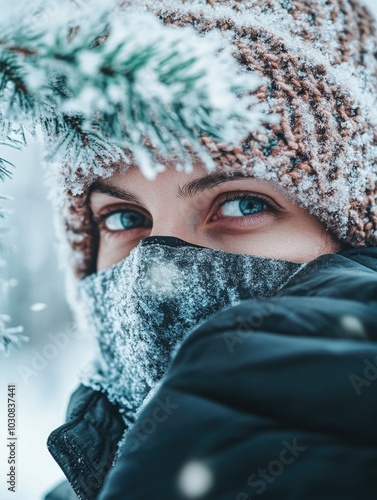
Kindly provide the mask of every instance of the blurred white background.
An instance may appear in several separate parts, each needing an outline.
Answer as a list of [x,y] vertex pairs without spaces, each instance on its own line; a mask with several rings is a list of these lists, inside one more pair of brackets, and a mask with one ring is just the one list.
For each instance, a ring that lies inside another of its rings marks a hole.
[[[0,193],[12,196],[14,200],[1,203],[13,213],[8,215],[7,222],[12,228],[6,239],[8,247],[7,267],[0,267],[0,276],[11,281],[8,296],[0,288],[0,313],[11,314],[12,326],[23,325],[30,340],[21,350],[12,352],[9,358],[0,353],[0,500],[12,499],[35,500],[42,499],[47,491],[63,478],[62,472],[50,455],[45,444],[49,433],[63,423],[69,395],[78,383],[78,372],[90,358],[92,351],[90,340],[73,332],[70,314],[64,298],[64,276],[58,265],[52,215],[40,162],[42,147],[37,140],[31,138],[28,148],[22,152],[0,148],[0,155],[14,162],[17,166],[12,179],[0,184]],[[16,384],[17,414],[17,494],[7,492],[6,475],[8,468],[6,461],[6,408],[7,384]],[[377,0],[367,0],[367,3],[377,16]]]
[[[11,211],[5,222],[11,227],[6,239],[7,248],[6,255],[7,266],[0,268],[0,276],[10,281],[9,291],[0,290],[0,313],[8,313],[12,319],[11,326],[22,325],[29,340],[20,350],[13,350],[7,358],[0,351],[0,458],[0,499],[17,498],[24,500],[41,499],[48,490],[63,478],[63,474],[47,450],[46,441],[49,433],[63,423],[69,395],[78,383],[78,372],[91,356],[90,340],[74,332],[70,313],[65,301],[64,276],[58,264],[52,214],[44,179],[44,173],[40,165],[42,146],[36,139],[29,138],[29,147],[22,152],[2,147],[0,155],[15,163],[13,178],[0,185],[0,193],[12,196],[12,201],[1,200],[1,204]],[[7,384],[16,384],[17,414],[17,494],[7,491],[6,474],[9,470],[6,461],[6,410]]]

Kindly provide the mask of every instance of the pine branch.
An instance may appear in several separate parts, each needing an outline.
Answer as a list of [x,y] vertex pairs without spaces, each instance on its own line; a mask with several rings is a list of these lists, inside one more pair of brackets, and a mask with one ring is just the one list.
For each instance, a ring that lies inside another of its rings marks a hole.
[[27,336],[22,334],[24,328],[20,326],[16,327],[6,327],[10,320],[9,316],[0,314],[0,350],[4,351],[4,355],[9,355],[11,347],[17,348],[21,347],[23,342],[27,342],[29,340]]
[[[44,123],[50,158],[54,156],[63,160],[69,158],[73,170],[84,168],[84,174],[99,171],[115,158],[126,161],[124,150],[129,150],[139,162],[144,173],[153,178],[156,172],[154,154],[144,146],[144,139],[148,139],[160,153],[178,155],[190,170],[191,164],[185,145],[189,145],[210,169],[213,165],[199,138],[202,133],[227,143],[237,142],[261,123],[261,110],[251,95],[262,82],[253,75],[239,72],[237,64],[230,54],[220,53],[221,36],[205,39],[196,34],[192,28],[178,30],[164,26],[153,16],[144,12],[130,13],[120,20],[119,10],[115,16],[112,8],[93,9],[93,2],[89,2],[79,26],[75,26],[71,2],[67,4],[55,24],[32,29],[19,21],[13,30],[5,25],[0,46],[0,102],[5,100],[8,107],[7,116],[21,116],[32,129],[36,122]],[[74,125],[80,120],[80,130]]]
[[[153,178],[160,169],[155,152],[176,157],[187,172],[192,168],[190,150],[194,151],[210,171],[214,166],[213,160],[201,142],[202,133],[227,144],[236,144],[249,133],[271,119],[264,114],[264,108],[253,95],[263,81],[250,73],[243,73],[230,53],[222,49],[222,39],[219,33],[206,38],[197,34],[193,28],[176,29],[165,26],[152,15],[142,11],[121,15],[116,0],[91,0],[78,4],[68,0],[59,4],[59,14],[45,22],[35,22],[45,5],[42,1],[19,0],[11,3],[0,0],[2,16],[0,23],[0,143],[19,148],[26,144],[25,129],[33,133],[39,124],[44,134],[47,160],[65,166],[67,188],[78,194],[90,178],[110,172],[111,164],[120,161],[128,165],[131,154],[146,176]],[[6,328],[4,317],[0,321],[0,349],[7,350],[12,343],[19,343],[19,329]],[[10,175],[12,165],[6,158],[0,158],[0,181]]]
[[[14,167],[14,165],[9,161],[5,159],[1,158],[0,159],[0,181],[4,181],[6,177],[10,178],[11,176],[12,175],[10,170],[9,167]],[[0,218],[2,215],[1,210],[1,206],[0,209]]]

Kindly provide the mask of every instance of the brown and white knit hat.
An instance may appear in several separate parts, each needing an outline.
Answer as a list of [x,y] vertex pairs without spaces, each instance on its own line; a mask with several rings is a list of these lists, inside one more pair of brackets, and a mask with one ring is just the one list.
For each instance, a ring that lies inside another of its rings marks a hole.
[[[267,102],[269,110],[280,115],[280,122],[267,124],[263,130],[251,133],[236,147],[214,141],[203,135],[202,140],[218,166],[227,170],[244,168],[248,175],[276,182],[290,197],[319,218],[340,240],[353,246],[377,246],[377,40],[376,21],[361,2],[356,0],[140,0],[125,0],[123,9],[150,11],[166,25],[178,27],[191,25],[203,36],[217,29],[232,47],[232,54],[243,67],[265,77],[265,82],[255,94],[260,101]],[[89,184],[81,194],[74,194],[68,188],[65,193],[66,201],[63,209],[64,233],[70,248],[70,265],[77,277],[84,277],[96,270],[97,239],[88,202]]]

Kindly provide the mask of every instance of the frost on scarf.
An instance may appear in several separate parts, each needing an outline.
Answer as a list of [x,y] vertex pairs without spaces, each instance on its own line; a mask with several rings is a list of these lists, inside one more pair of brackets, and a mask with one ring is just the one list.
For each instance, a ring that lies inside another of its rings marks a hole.
[[84,377],[83,383],[105,391],[110,401],[119,403],[123,410],[126,424],[133,424],[136,413],[151,390],[166,372],[175,351],[183,340],[195,327],[218,311],[246,299],[268,297],[273,295],[286,283],[288,279],[306,264],[231,253],[188,245],[177,247],[151,242],[146,239],[133,249],[129,256],[110,268],[88,277],[80,282],[76,309],[82,323],[86,323],[97,338],[101,355],[101,359],[97,371]]

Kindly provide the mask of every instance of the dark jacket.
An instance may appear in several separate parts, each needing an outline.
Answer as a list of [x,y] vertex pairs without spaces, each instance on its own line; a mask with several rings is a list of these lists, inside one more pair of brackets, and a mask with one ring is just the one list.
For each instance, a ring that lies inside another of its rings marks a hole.
[[[72,397],[66,423],[51,433],[47,446],[81,499],[163,500],[193,498],[220,500],[247,500],[257,498],[284,500],[376,500],[377,494],[377,248],[348,250],[319,257],[304,268],[273,298],[246,301],[218,313],[194,331],[182,344],[157,392],[144,409],[122,445],[120,455],[112,467],[116,445],[123,432],[123,425],[116,407],[110,404],[104,395],[81,385]],[[60,485],[61,493],[56,489],[47,499],[71,499],[66,485]]]

